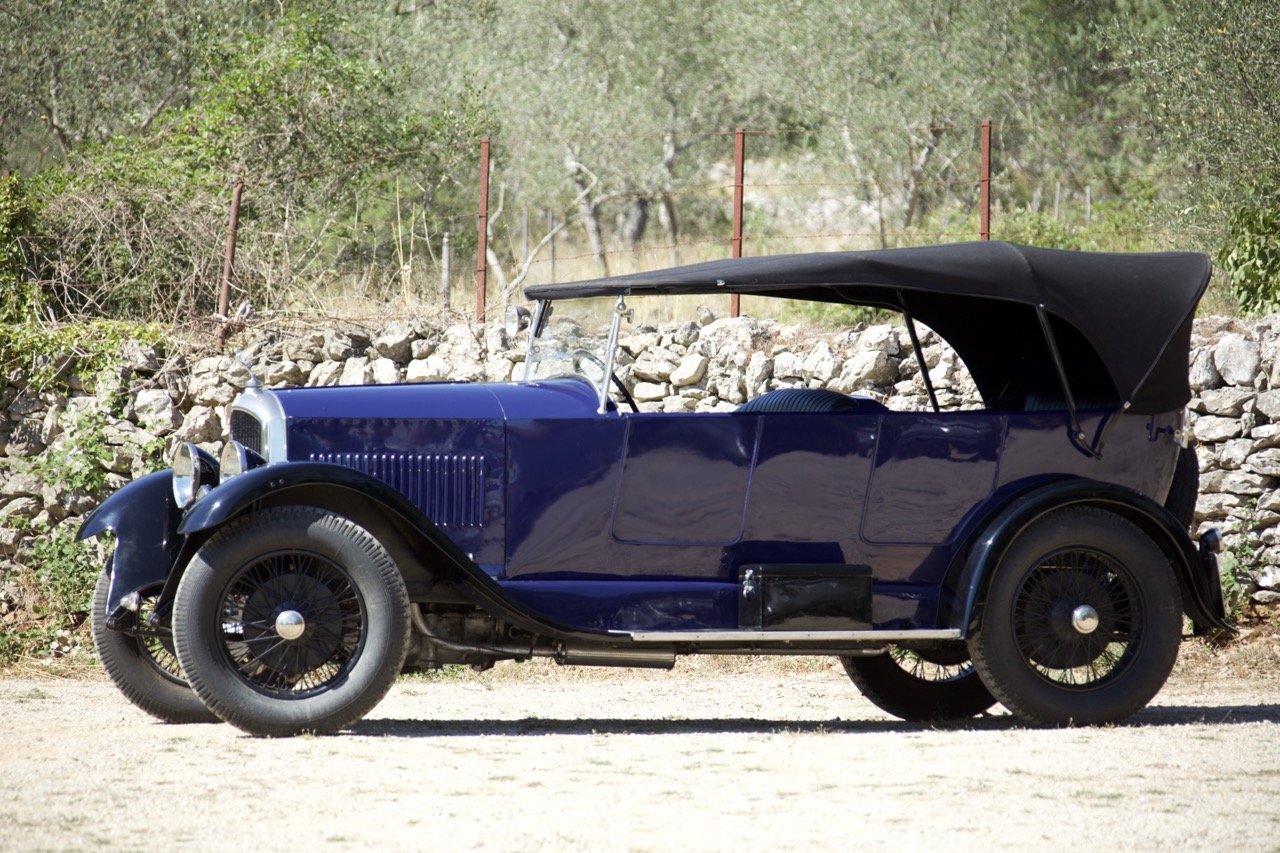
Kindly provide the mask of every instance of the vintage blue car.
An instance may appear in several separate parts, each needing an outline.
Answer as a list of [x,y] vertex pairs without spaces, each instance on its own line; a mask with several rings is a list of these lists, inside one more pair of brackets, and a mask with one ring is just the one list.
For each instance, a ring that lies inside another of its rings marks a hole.
[[[529,336],[521,381],[245,391],[232,406],[229,440],[218,460],[191,444],[178,447],[172,469],[139,480],[111,496],[83,523],[82,539],[112,531],[118,540],[94,600],[93,633],[105,670],[129,699],[158,718],[175,722],[220,719],[260,736],[334,732],[369,713],[402,671],[545,656],[563,664],[666,667],[685,654],[837,655],[857,687],[876,705],[906,720],[964,719],[1000,703],[1020,719],[1042,725],[1113,723],[1143,708],[1167,680],[1184,631],[1226,631],[1213,531],[1194,543],[1189,535],[1198,471],[1184,430],[1190,326],[1211,269],[1199,254],[1101,255],[992,242],[726,260],[593,281],[528,287],[535,308],[512,315]],[[901,313],[927,380],[917,320],[948,341],[973,375],[983,408],[941,411],[900,412],[873,399],[808,388],[779,388],[726,413],[641,413],[615,375],[617,345],[639,300],[662,295],[730,293],[872,306]],[[565,319],[584,306],[604,320],[600,337]]]

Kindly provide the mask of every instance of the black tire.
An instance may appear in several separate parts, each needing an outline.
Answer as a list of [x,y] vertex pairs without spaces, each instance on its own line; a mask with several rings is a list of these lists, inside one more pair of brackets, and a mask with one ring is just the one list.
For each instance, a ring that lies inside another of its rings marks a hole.
[[[186,724],[220,722],[219,718],[207,709],[186,681],[174,652],[172,637],[167,628],[136,635],[108,628],[106,622],[111,573],[111,562],[97,580],[93,594],[91,630],[97,655],[112,682],[129,701],[145,712],[167,723]],[[135,629],[146,620],[154,605],[154,597],[143,598],[139,613],[131,615]]]
[[[196,693],[218,717],[253,735],[268,736],[333,733],[362,718],[384,697],[402,668],[409,640],[408,599],[402,578],[392,558],[375,538],[350,520],[317,508],[294,506],[268,509],[243,516],[215,534],[197,551],[177,588],[173,618],[177,655]],[[284,618],[300,619],[297,638],[289,638]]]
[[968,652],[962,644],[956,650],[934,649],[913,650],[897,646],[880,655],[841,657],[841,661],[847,674],[864,697],[883,710],[904,720],[918,722],[957,720],[971,718],[988,710],[997,702],[984,685],[969,659]]
[[1198,458],[1193,448],[1180,448],[1175,467],[1175,473],[1164,505],[1185,529],[1190,529],[1194,520],[1194,513],[1199,491],[1199,465]]
[[969,645],[975,666],[991,693],[1017,717],[1032,724],[1054,726],[1118,723],[1144,707],[1163,686],[1175,662],[1180,644],[1181,608],[1177,582],[1165,554],[1147,535],[1125,519],[1095,508],[1074,508],[1059,511],[1034,523],[1016,539],[998,565],[988,593],[982,624]]

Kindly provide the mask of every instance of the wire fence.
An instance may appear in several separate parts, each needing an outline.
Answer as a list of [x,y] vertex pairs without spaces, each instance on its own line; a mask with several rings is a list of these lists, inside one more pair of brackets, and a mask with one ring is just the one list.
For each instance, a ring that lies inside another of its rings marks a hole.
[[[1226,227],[1176,215],[1203,180],[1246,177],[1193,170],[1154,170],[1115,157],[1106,163],[1032,161],[1015,152],[1067,150],[1066,140],[1086,123],[1000,125],[985,122],[971,126],[715,132],[706,134],[484,139],[473,156],[453,160],[472,164],[473,173],[387,180],[343,209],[291,211],[287,186],[247,175],[229,176],[225,195],[212,197],[165,186],[135,193],[173,199],[186,225],[165,231],[152,219],[68,210],[63,220],[80,230],[42,236],[31,272],[48,296],[80,314],[92,313],[105,302],[96,293],[126,289],[170,294],[151,311],[157,319],[234,324],[237,312],[317,312],[335,316],[392,317],[447,310],[483,319],[529,284],[582,279],[739,255],[867,249],[990,238],[1043,246],[1135,251],[1209,246],[1224,237]],[[1135,120],[1087,123],[1114,136],[1151,132],[1172,121]],[[342,182],[342,169],[305,178]],[[386,161],[404,163],[407,152],[387,152]],[[100,251],[112,262],[89,262]]]

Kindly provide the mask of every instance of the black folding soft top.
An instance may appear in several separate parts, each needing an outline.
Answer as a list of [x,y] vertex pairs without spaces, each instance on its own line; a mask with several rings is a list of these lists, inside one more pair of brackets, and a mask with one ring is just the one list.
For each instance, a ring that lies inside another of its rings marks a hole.
[[[1187,379],[1187,360],[1194,310],[1210,279],[1209,258],[1197,253],[1107,254],[1034,248],[1001,242],[976,242],[911,248],[753,257],[723,260],[596,280],[530,286],[524,291],[530,300],[649,294],[666,295],[729,293],[873,306],[899,310],[931,327],[952,345],[966,364],[989,406],[1022,409],[1033,394],[1051,394],[1056,385],[1053,348],[1058,349],[1077,400],[1106,406],[1119,405],[1141,414],[1183,407],[1191,397]],[[1053,332],[1046,342],[1044,321]]]

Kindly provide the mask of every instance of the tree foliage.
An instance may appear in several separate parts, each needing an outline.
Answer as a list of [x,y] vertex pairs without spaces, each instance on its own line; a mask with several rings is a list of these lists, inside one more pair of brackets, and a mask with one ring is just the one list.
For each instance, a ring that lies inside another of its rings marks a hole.
[[143,134],[120,134],[76,150],[44,178],[46,192],[34,271],[49,272],[39,291],[44,312],[51,315],[88,313],[180,319],[196,310],[208,311],[222,260],[215,250],[224,235],[230,183],[239,175],[248,179],[241,250],[255,301],[279,307],[297,274],[318,261],[320,244],[330,232],[324,227],[301,229],[298,223],[330,224],[347,213],[355,201],[394,172],[411,177],[424,197],[467,149],[483,114],[471,104],[443,103],[433,115],[410,109],[394,75],[342,49],[345,22],[333,14],[287,14],[264,33],[246,33],[237,42],[201,45],[211,64],[190,82],[191,105],[162,111]]
[[1206,246],[1216,246],[1233,294],[1246,312],[1280,309],[1280,148],[1280,7],[1270,0],[1169,0],[1159,30],[1146,33],[1127,31],[1127,44],[1133,58],[1136,84],[1147,94],[1154,115],[1160,118],[1162,155],[1190,175],[1188,192],[1193,203],[1178,214],[1206,234]]
[[[726,178],[734,127],[748,127],[750,160],[793,179],[849,188],[843,216],[882,240],[947,239],[973,231],[978,123],[993,120],[994,169],[1009,234],[1048,244],[1116,246],[1124,234],[1160,222],[1199,227],[1237,281],[1275,280],[1254,240],[1279,194],[1279,10],[1268,0],[730,0],[659,0],[632,5],[573,0],[280,0],[240,3],[102,0],[75,8],[13,0],[0,10],[0,155],[29,176],[24,205],[39,216],[4,226],[27,231],[24,274],[52,282],[38,292],[46,308],[172,316],[208,308],[197,295],[215,292],[230,183],[246,178],[241,295],[267,307],[288,303],[301,276],[317,281],[337,267],[405,267],[399,228],[434,252],[445,229],[465,248],[475,205],[476,140],[487,133],[496,140],[491,237],[512,221],[515,208],[547,212],[572,226],[604,267],[611,251],[638,247],[658,222],[669,246],[728,232]],[[1080,238],[1046,203],[1062,191],[1099,193],[1114,236]],[[529,259],[510,240],[490,239],[491,267],[513,289]],[[1192,205],[1182,188],[1154,190],[1148,172],[1191,173]],[[752,232],[766,235],[783,226],[761,211]],[[394,240],[370,223],[396,222]]]

